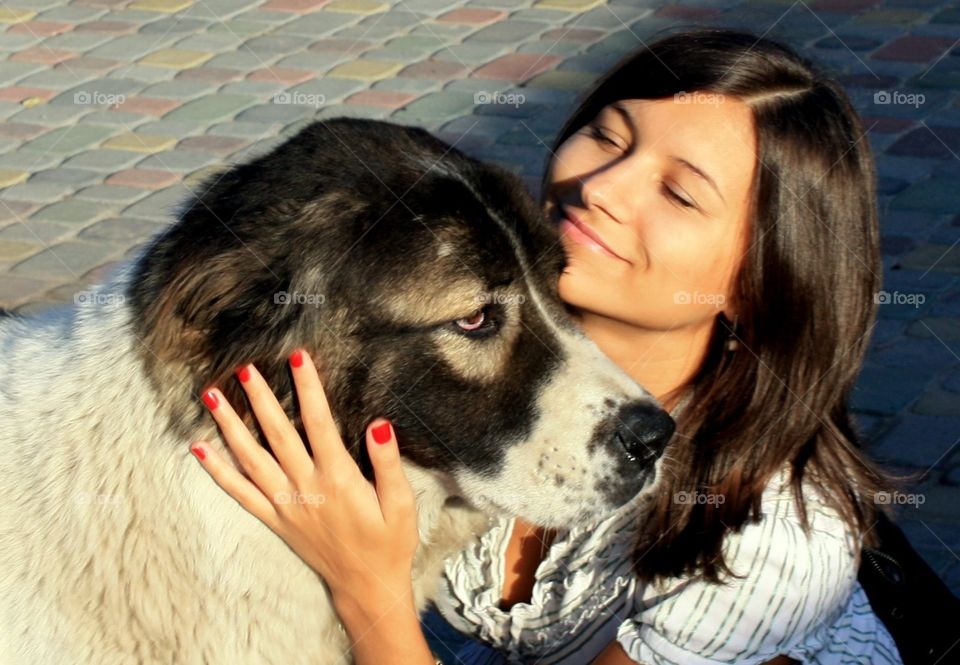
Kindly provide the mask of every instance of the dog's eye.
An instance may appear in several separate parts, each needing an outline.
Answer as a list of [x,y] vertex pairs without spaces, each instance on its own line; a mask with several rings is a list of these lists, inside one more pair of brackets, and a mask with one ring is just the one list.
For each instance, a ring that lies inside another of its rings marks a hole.
[[457,319],[455,323],[462,329],[468,331],[478,330],[482,327],[486,320],[486,313],[485,309],[481,309],[469,317],[465,318]]
[[457,319],[453,323],[457,330],[466,333],[471,337],[484,336],[493,332],[497,325],[497,318],[494,314],[493,308],[488,305],[476,311],[468,317]]

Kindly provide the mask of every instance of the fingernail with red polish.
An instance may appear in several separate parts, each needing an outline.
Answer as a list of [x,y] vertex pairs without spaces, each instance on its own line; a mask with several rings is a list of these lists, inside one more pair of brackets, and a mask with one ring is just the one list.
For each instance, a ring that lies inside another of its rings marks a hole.
[[295,350],[289,357],[289,361],[292,367],[299,368],[303,363],[303,355],[301,350]]
[[373,437],[376,443],[381,444],[387,443],[391,437],[391,426],[389,422],[385,422],[372,430]]
[[236,371],[236,375],[239,380],[244,383],[248,381],[250,377],[250,372],[249,365],[245,365],[240,367]]
[[203,394],[202,398],[207,407],[211,410],[213,410],[217,408],[219,404],[219,400],[213,390],[209,390]]
[[196,445],[191,448],[191,450],[198,459],[202,461],[205,459],[206,455],[205,451],[198,445]]

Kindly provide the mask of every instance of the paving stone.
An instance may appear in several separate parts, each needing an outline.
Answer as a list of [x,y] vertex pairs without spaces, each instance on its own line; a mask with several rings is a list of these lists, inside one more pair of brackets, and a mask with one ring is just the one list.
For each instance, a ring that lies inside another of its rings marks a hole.
[[190,18],[179,15],[151,21],[142,25],[139,29],[139,34],[150,35],[163,35],[183,33],[199,33],[204,31],[211,26],[211,21],[195,18]]
[[185,150],[178,146],[176,150],[144,158],[136,163],[138,168],[163,170],[181,174],[189,173],[209,164],[220,160],[219,156],[209,153],[190,150]]
[[212,136],[231,136],[245,138],[258,138],[275,133],[275,124],[271,123],[232,121],[230,122],[211,126],[206,133]]
[[114,38],[109,42],[88,52],[86,55],[99,58],[118,59],[127,62],[133,61],[175,40],[179,35],[174,33],[163,36],[151,35],[148,39],[141,35],[126,35]]
[[474,78],[504,80],[521,82],[531,78],[549,69],[562,59],[558,56],[554,56],[542,54],[532,54],[519,53],[500,57],[496,60],[474,71],[472,75]]
[[364,15],[377,13],[385,11],[389,9],[389,5],[385,2],[381,2],[377,0],[334,0],[323,7],[324,11],[339,12],[344,12]]
[[907,330],[908,335],[923,338],[934,338],[944,345],[946,349],[956,354],[953,343],[960,342],[960,319],[944,317],[928,317],[911,323]]
[[323,106],[324,102],[318,96],[316,105],[277,103],[258,105],[244,111],[237,116],[237,120],[247,123],[281,123],[286,124],[297,119],[314,114],[317,110]]
[[2,169],[0,172],[0,187],[6,188],[27,180],[30,175],[29,171],[6,169]]
[[927,125],[909,132],[888,149],[888,154],[940,159],[956,158],[960,150],[960,127],[951,127],[931,126]]
[[31,220],[45,221],[53,223],[84,226],[88,223],[109,214],[109,208],[103,205],[89,202],[74,200],[69,200],[50,205],[40,209],[31,216]]
[[55,35],[70,31],[74,27],[72,23],[50,21],[35,20],[27,22],[15,24],[8,28],[7,32],[12,33],[21,33],[46,37]]
[[219,67],[212,67],[205,65],[181,71],[176,74],[176,80],[190,81],[208,83],[223,83],[239,79],[243,77],[243,71],[239,69],[230,69]]
[[273,0],[263,5],[263,9],[271,11],[288,11],[300,14],[317,10],[325,4],[326,0]]
[[183,201],[193,196],[189,188],[184,183],[153,193],[134,204],[122,210],[123,216],[127,216],[167,221],[175,218],[176,207]]
[[97,266],[116,252],[116,248],[103,242],[93,243],[74,241],[67,241],[52,246],[15,265],[11,270],[16,275],[38,278],[59,279],[77,278],[81,274]]
[[[925,339],[914,337],[905,337],[888,344],[884,349],[875,349],[871,348],[868,354],[868,361],[879,367],[912,369],[927,377],[934,376],[938,371],[960,364],[952,349],[942,341],[929,337]],[[907,327],[916,325],[915,321]]]
[[0,239],[0,261],[4,262],[17,261],[24,259],[42,250],[43,246],[38,243],[14,240],[6,240]]
[[526,82],[525,88],[537,88],[560,91],[580,91],[588,88],[596,79],[594,75],[578,72],[555,70],[551,70],[537,76]]
[[166,68],[180,70],[199,66],[208,60],[213,57],[214,53],[181,49],[171,49],[162,49],[149,54],[137,62],[142,65]]
[[444,46],[431,55],[432,59],[455,63],[464,66],[472,68],[479,63],[484,63],[511,52],[510,45],[500,42],[468,42],[470,43],[453,44]]
[[55,129],[28,142],[20,148],[25,151],[53,152],[60,154],[71,154],[96,143],[113,133],[111,128],[92,126],[77,125]]
[[164,170],[136,168],[138,169],[130,169],[113,174],[105,180],[105,184],[131,187],[154,190],[163,188],[178,182],[180,178],[177,174]]
[[116,242],[122,242],[133,241],[152,236],[165,229],[168,225],[154,220],[140,219],[129,217],[121,217],[102,220],[82,230],[77,237],[82,240],[94,242],[101,240],[106,240]]
[[21,220],[5,227],[0,232],[0,241],[18,241],[36,243],[44,245],[74,234],[75,229],[68,225],[54,223],[37,220],[22,218]]
[[170,150],[175,146],[177,139],[169,136],[155,136],[142,134],[126,133],[112,138],[104,142],[102,148],[150,154]]
[[153,12],[172,13],[181,11],[189,7],[193,4],[192,0],[135,0],[128,8]]
[[146,88],[139,93],[145,96],[176,99],[181,102],[185,102],[191,99],[210,93],[211,87],[208,82],[200,81],[194,81],[177,78],[177,79],[160,82]]
[[924,393],[918,401],[913,405],[911,410],[919,415],[936,416],[952,416],[960,413],[960,394],[952,392],[938,390]]
[[465,40],[468,43],[494,42],[511,44],[528,39],[544,30],[543,24],[538,22],[509,20],[493,24],[469,35]]
[[78,32],[104,32],[113,35],[130,33],[136,31],[136,24],[129,21],[94,20],[78,24],[73,28]]
[[43,41],[42,47],[56,51],[74,52],[74,57],[68,60],[71,64],[82,53],[97,47],[107,42],[111,39],[111,35],[94,32],[70,32],[48,38]]
[[0,23],[14,24],[17,23],[25,23],[38,14],[27,9],[19,9],[11,7],[2,7],[0,10]]
[[[256,19],[260,18],[249,13],[245,13],[244,15],[227,20],[221,20],[216,22],[207,30],[212,33],[218,33],[222,32],[244,36],[251,36],[271,31],[276,28],[276,24],[272,22]],[[275,15],[280,12],[272,12],[271,15]]]
[[237,16],[241,14],[260,20],[271,20],[275,22],[281,22],[290,19],[289,14],[285,15],[280,12],[274,12],[262,11],[257,8],[258,0],[204,0],[204,2],[196,3],[189,8],[183,11],[180,15],[212,20],[217,20]]
[[934,178],[913,185],[896,197],[891,203],[891,208],[905,210],[913,210],[938,213],[949,213],[960,209],[960,193],[957,189],[955,180],[941,178]]
[[11,200],[4,197],[0,197],[0,228],[28,217],[32,211],[36,209],[36,204],[20,201]]
[[382,107],[386,109],[394,109],[402,107],[414,100],[418,96],[399,92],[380,90],[369,90],[367,91],[361,91],[349,96],[344,102],[348,104],[363,105]]
[[102,173],[110,173],[129,166],[141,158],[137,154],[99,148],[80,152],[64,161],[64,166],[73,168],[93,170]]
[[294,21],[273,30],[277,34],[285,34],[306,35],[314,38],[329,34],[356,21],[358,16],[347,13],[341,13],[319,12],[314,14],[302,16]]
[[74,194],[74,198],[81,200],[109,204],[112,206],[116,206],[120,205],[125,206],[131,204],[139,199],[143,198],[148,194],[148,190],[143,190],[138,188],[104,185],[97,185],[80,190]]
[[16,275],[4,274],[4,278],[0,282],[0,306],[10,307],[13,303],[20,302],[28,298],[31,298],[50,288],[51,282],[42,279],[30,278]]
[[109,107],[123,104],[127,97],[144,87],[143,83],[135,80],[119,78],[106,78],[104,79],[92,79],[78,86],[72,87],[50,100],[50,104],[65,104],[92,107]]
[[953,24],[960,23],[960,7],[949,7],[948,7],[931,17],[930,22],[935,24],[940,23]]
[[905,267],[923,271],[933,271],[951,273],[960,273],[960,248],[954,248],[950,246],[930,244],[918,247],[903,257],[901,261]]
[[254,52],[271,52],[288,53],[300,50],[307,47],[312,41],[309,37],[293,35],[276,35],[270,34],[262,36],[255,37],[244,42],[244,48]]
[[878,50],[872,54],[872,59],[882,60],[886,59],[916,62],[928,62],[942,55],[956,42],[948,37],[932,37],[909,35],[898,39]]
[[851,395],[851,406],[860,412],[881,415],[896,415],[921,396],[930,382],[930,378],[921,376],[907,368],[888,367],[884,368],[872,365],[864,365]]
[[41,183],[60,183],[70,185],[76,187],[89,185],[102,180],[103,175],[95,171],[75,168],[57,167],[59,168],[36,172],[30,178],[30,182]]
[[868,449],[872,454],[883,460],[903,463],[922,468],[927,468],[950,451],[956,442],[960,428],[960,417],[955,416],[949,417],[925,416],[908,413],[902,416],[899,422],[877,442],[871,445]]
[[189,102],[177,109],[166,114],[165,119],[170,120],[189,120],[193,122],[207,123],[226,119],[234,116],[240,111],[253,105],[257,101],[255,97],[223,94],[218,94]]
[[400,63],[375,60],[357,60],[339,65],[326,73],[326,77],[351,79],[363,81],[377,81],[394,75],[404,66]]
[[207,32],[203,33],[190,35],[174,43],[173,47],[177,49],[202,52],[219,53],[237,48],[244,41],[244,37],[228,33],[214,33]]
[[520,45],[516,48],[518,53],[531,53],[548,54],[554,56],[559,56],[562,58],[571,57],[580,52],[583,48],[582,44],[574,42],[564,42],[542,40]]

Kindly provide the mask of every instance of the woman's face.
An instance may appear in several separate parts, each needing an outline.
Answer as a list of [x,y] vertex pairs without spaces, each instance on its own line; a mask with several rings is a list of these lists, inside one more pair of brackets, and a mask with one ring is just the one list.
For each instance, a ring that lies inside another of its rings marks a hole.
[[749,197],[756,162],[752,112],[742,101],[707,93],[689,93],[684,100],[624,100],[604,107],[594,120],[563,142],[550,165],[544,211],[560,228],[568,264],[559,281],[560,297],[573,307],[649,329],[668,330],[682,327],[710,325],[721,310],[731,319],[736,309],[731,300],[733,278],[747,246]]

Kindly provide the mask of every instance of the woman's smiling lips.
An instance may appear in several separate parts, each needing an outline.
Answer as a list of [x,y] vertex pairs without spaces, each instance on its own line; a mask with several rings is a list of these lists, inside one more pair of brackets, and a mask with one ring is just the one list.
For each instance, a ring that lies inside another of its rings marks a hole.
[[600,252],[614,258],[626,261],[626,259],[615,253],[596,231],[584,223],[561,206],[558,210],[561,216],[560,229],[561,234],[569,236],[573,241],[586,246],[594,251]]

